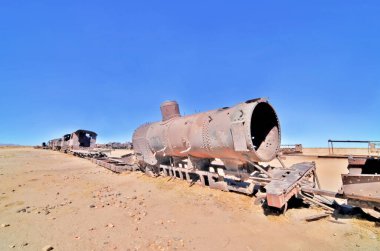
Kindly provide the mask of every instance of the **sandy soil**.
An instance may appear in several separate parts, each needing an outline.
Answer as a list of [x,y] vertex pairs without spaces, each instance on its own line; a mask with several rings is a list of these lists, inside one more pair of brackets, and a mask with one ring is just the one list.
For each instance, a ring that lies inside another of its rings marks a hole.
[[[50,244],[56,250],[246,250],[350,250],[354,249],[373,250],[380,246],[380,229],[375,227],[374,223],[359,219],[346,217],[336,220],[331,218],[309,223],[304,222],[304,217],[323,212],[319,209],[311,208],[290,209],[285,216],[265,215],[261,206],[253,204],[253,198],[235,193],[229,193],[196,186],[189,187],[186,182],[167,178],[151,178],[137,172],[118,175],[97,166],[86,160],[57,152],[27,148],[0,148],[0,231],[0,250],[41,250]],[[336,190],[339,186],[339,173],[344,170],[347,163],[343,160],[317,159],[318,170],[323,188]],[[310,157],[287,157],[286,164],[313,159]]]

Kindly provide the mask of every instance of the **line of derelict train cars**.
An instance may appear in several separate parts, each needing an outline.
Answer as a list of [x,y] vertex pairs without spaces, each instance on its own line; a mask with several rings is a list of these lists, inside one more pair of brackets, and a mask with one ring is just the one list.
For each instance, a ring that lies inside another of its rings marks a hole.
[[[341,191],[333,192],[322,190],[320,186],[314,162],[308,162],[298,163],[291,166],[285,166],[279,156],[281,136],[280,131],[280,125],[276,112],[265,98],[257,98],[233,106],[181,117],[178,104],[174,101],[164,102],[161,106],[162,121],[145,124],[136,129],[132,138],[134,154],[123,159],[113,159],[103,156],[91,157],[93,161],[114,171],[119,169],[109,167],[122,166],[129,170],[139,169],[151,175],[161,175],[184,179],[192,183],[197,183],[226,191],[234,191],[251,195],[259,191],[264,193],[264,201],[268,206],[281,209],[286,211],[289,200],[294,197],[299,198],[310,204],[315,204],[326,208],[331,211],[331,205],[326,206],[326,199],[322,199],[317,195],[349,199],[350,204],[378,210],[380,206],[380,179],[379,170],[371,171],[364,165],[354,165],[349,174],[342,174],[343,187]],[[49,149],[74,152],[79,149],[91,149],[95,147],[97,133],[85,130],[78,130],[61,138],[50,140],[48,144]],[[280,166],[275,167],[267,164],[277,158]]]
[[69,134],[66,134],[60,138],[53,139],[48,141],[47,146],[49,148],[53,150],[62,151],[81,149],[88,149],[95,148],[96,144],[96,140],[97,134],[94,132],[86,130],[78,130]]

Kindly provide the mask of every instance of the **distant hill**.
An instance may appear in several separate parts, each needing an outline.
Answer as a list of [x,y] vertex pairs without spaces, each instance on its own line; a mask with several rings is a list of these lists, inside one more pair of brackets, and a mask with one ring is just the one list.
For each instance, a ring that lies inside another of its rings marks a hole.
[[0,143],[0,146],[20,146],[22,145],[14,144],[6,144]]

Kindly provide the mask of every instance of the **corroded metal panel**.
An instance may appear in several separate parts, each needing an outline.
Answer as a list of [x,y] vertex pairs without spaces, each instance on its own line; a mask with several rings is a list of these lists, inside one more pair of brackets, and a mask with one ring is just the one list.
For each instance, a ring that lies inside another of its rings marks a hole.
[[245,135],[246,137],[244,125],[242,122],[237,122],[239,123],[232,123],[231,126],[231,130],[234,146],[235,151],[247,151],[250,149],[248,149],[246,140]]

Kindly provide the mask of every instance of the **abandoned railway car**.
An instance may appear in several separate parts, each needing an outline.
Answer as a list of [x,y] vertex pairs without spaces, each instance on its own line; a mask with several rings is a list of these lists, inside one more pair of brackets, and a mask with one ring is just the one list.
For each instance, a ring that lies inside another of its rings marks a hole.
[[76,131],[69,134],[65,134],[63,137],[51,140],[48,141],[48,147],[53,150],[76,150],[84,148],[91,149],[95,147],[96,145],[96,140],[97,134],[94,132],[87,130],[80,129]]
[[97,134],[94,132],[88,130],[84,130],[80,129],[70,134],[67,134],[63,136],[62,141],[62,148],[67,149],[71,149],[90,148],[94,148],[96,144],[96,140]]
[[56,138],[58,139],[53,139],[48,141],[48,147],[53,150],[57,150],[57,151],[61,150],[62,142],[62,138]]

